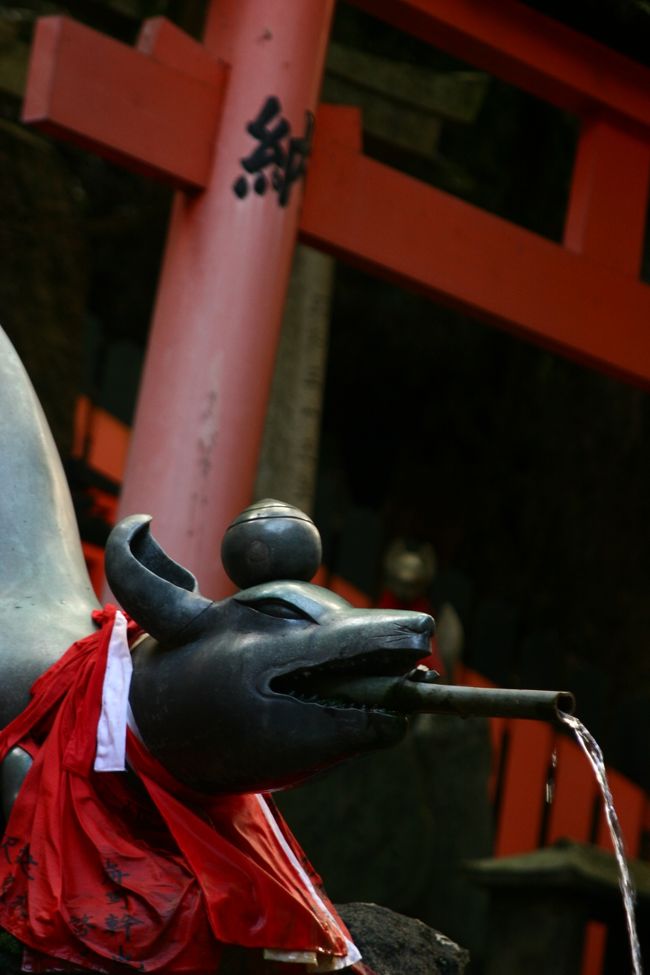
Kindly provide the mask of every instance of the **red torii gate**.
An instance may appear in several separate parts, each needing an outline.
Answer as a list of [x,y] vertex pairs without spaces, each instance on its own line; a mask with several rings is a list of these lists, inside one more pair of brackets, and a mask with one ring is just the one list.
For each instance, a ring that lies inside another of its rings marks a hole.
[[249,501],[295,236],[362,267],[616,375],[646,384],[650,381],[650,288],[639,281],[650,168],[650,71],[512,0],[477,5],[471,0],[356,0],[358,6],[581,117],[582,126],[562,246],[558,245],[363,156],[359,118],[355,109],[320,106],[302,211],[296,185],[281,206],[282,187],[255,186],[239,165],[253,146],[245,127],[266,102],[271,125],[284,118],[294,133],[308,135],[304,114],[315,110],[334,0],[210,0],[203,44],[198,44],[162,18],[147,22],[134,50],[62,17],[44,18],[36,30],[23,119],[172,185],[177,191],[120,510],[151,510],[162,542],[198,575],[207,594],[224,590],[217,552],[226,523]]

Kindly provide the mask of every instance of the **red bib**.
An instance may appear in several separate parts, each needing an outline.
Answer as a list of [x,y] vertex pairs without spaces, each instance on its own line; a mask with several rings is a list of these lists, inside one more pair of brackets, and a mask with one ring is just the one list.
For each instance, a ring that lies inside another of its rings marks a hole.
[[126,773],[93,771],[109,642],[116,610],[111,606],[93,616],[101,629],[70,647],[63,657],[34,683],[30,705],[0,733],[0,760],[18,743],[35,758],[13,808],[0,851],[0,925],[34,951],[54,959],[106,973],[127,967],[148,972],[216,972],[223,944],[282,951],[315,952],[321,958],[336,956],[341,964],[352,947],[349,934],[320,889],[320,881],[268,798],[257,794],[208,798],[178,785],[130,731],[127,740],[127,758],[139,782]]

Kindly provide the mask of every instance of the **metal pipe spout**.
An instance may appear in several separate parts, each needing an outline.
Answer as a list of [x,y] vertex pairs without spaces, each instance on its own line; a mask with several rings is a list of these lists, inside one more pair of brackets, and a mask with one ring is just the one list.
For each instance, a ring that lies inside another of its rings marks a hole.
[[319,681],[319,693],[355,704],[405,713],[431,713],[457,715],[462,717],[477,716],[522,718],[554,722],[560,720],[560,715],[574,713],[575,698],[569,691],[486,688],[441,684],[434,682],[438,675],[431,671],[427,673],[416,669],[406,676],[390,677],[327,678]]

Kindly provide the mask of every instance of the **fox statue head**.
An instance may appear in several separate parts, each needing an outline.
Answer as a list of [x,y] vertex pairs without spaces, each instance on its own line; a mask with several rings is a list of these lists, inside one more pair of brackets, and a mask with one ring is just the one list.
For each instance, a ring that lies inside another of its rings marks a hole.
[[167,556],[149,533],[150,516],[133,514],[114,528],[106,548],[106,576],[120,604],[149,635],[134,648],[130,702],[137,728],[147,748],[182,783],[205,792],[246,792],[280,789],[358,753],[397,743],[406,732],[407,720],[402,714],[330,698],[319,690],[319,679],[334,674],[394,676],[406,674],[428,653],[434,622],[426,613],[355,609],[337,594],[302,580],[269,578],[216,603],[199,594],[194,576]]

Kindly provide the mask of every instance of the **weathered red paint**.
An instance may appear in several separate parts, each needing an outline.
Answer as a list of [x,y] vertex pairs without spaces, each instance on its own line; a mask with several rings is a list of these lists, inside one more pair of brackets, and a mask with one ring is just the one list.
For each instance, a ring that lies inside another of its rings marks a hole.
[[601,115],[586,118],[582,126],[574,167],[570,199],[566,219],[564,241],[567,248],[633,277],[638,277],[644,241],[650,168],[650,139],[637,131],[624,127],[620,121]]
[[[171,25],[162,32],[169,64],[148,56],[63,16],[40,18],[35,32],[22,119],[51,135],[65,139],[130,168],[165,181],[176,188],[197,189],[208,184],[226,71],[225,66],[210,58],[202,47]],[[148,33],[160,33],[153,24]],[[195,52],[191,59],[188,48]]]
[[143,22],[136,44],[137,50],[162,65],[167,69],[175,70],[201,81],[214,88],[224,86],[224,76],[227,72],[227,65],[211,56],[203,45],[188,35],[164,17],[153,17]]
[[511,720],[508,727],[508,773],[503,786],[494,843],[494,855],[498,857],[527,852],[538,848],[543,820],[545,788],[555,733],[546,723]]
[[353,4],[407,32],[559,107],[579,115],[603,108],[642,127],[650,127],[650,71],[632,60],[551,18],[537,12],[518,0],[492,0],[488,2],[473,0],[350,0]]
[[616,269],[616,254],[609,265],[585,257],[359,154],[355,145],[346,145],[350,109],[345,109],[344,126],[336,122],[337,108],[321,112],[300,224],[302,239],[368,271],[453,306],[470,315],[529,338],[580,361],[645,385],[650,383],[650,288]]

